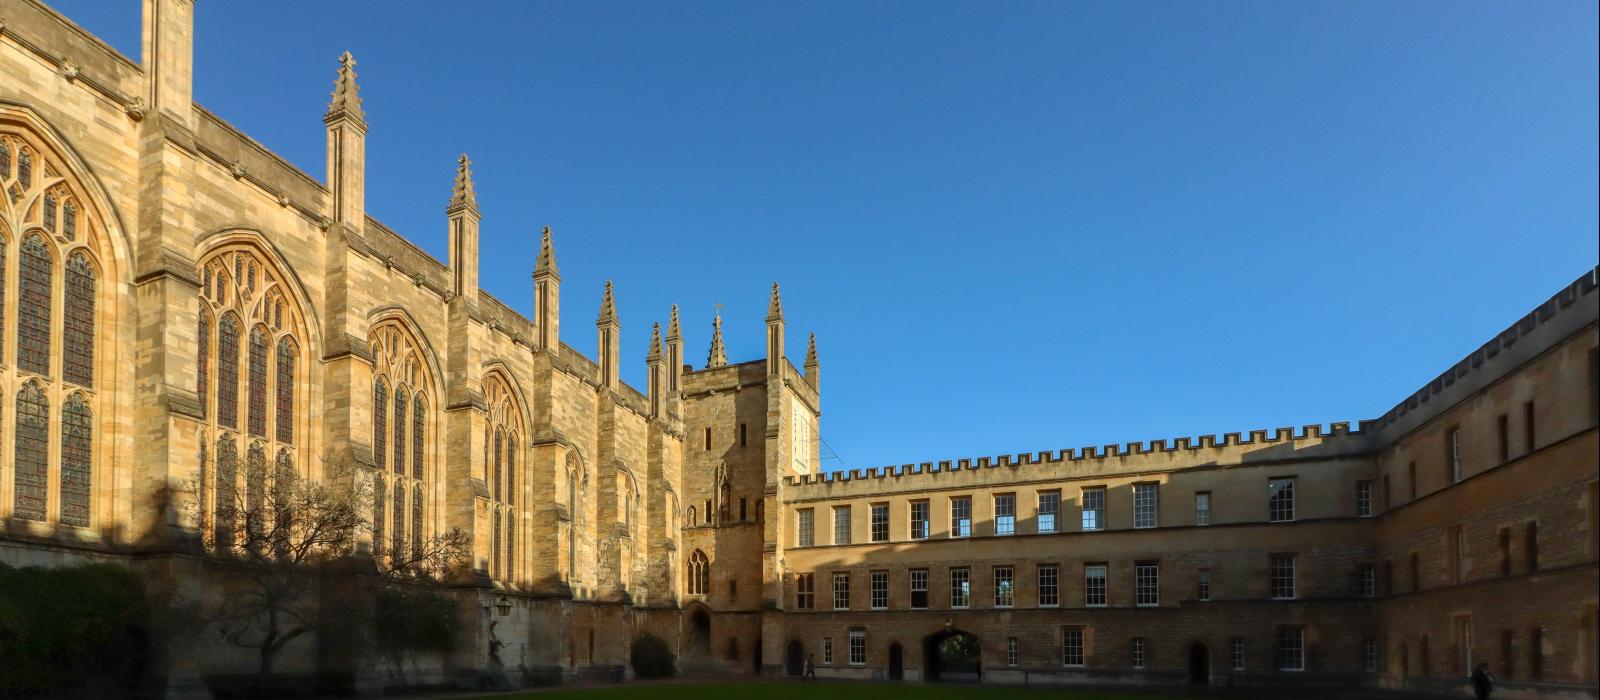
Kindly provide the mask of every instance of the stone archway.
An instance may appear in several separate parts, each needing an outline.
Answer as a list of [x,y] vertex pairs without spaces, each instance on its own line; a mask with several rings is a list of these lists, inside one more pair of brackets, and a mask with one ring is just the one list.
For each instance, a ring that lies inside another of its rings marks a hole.
[[958,629],[950,628],[930,635],[924,641],[924,679],[929,682],[978,682],[981,678],[981,643],[977,636]]
[[903,665],[903,646],[898,642],[892,642],[889,648],[888,678],[895,681],[902,680],[904,676]]
[[711,625],[710,616],[704,608],[697,608],[690,615],[684,651],[685,661],[702,662],[710,660],[711,654]]
[[785,673],[790,676],[799,676],[803,673],[804,655],[803,646],[799,640],[791,639],[786,646],[785,661]]
[[1209,650],[1202,642],[1194,642],[1189,649],[1189,685],[1209,685],[1211,673]]

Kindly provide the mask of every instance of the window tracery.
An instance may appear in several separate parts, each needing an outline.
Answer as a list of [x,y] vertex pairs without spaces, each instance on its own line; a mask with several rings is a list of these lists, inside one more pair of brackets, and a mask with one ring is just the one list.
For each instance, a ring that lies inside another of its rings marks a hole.
[[484,476],[489,496],[488,508],[494,514],[489,545],[491,552],[489,560],[491,578],[513,584],[520,578],[517,569],[521,514],[517,506],[517,495],[522,485],[517,470],[522,445],[520,436],[524,434],[522,414],[511,393],[509,383],[498,372],[492,372],[483,379],[485,400],[488,410],[485,431],[486,462]]
[[[374,548],[399,556],[409,549],[414,555],[423,549],[427,535],[428,488],[425,483],[425,466],[429,448],[429,426],[432,418],[427,409],[432,380],[423,363],[420,344],[406,327],[397,321],[381,322],[369,335],[368,341],[374,360],[373,428],[374,480],[376,497],[384,501],[384,513],[375,513]],[[377,523],[385,515],[388,522]]]

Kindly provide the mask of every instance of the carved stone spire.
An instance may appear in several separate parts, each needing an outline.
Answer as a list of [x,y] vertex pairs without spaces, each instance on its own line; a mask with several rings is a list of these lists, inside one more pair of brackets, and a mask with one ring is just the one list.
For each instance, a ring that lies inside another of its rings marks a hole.
[[781,301],[778,282],[774,282],[772,286],[772,290],[767,318],[768,322],[784,320],[781,305]]
[[616,312],[614,296],[613,283],[608,280],[605,285],[600,311],[597,321],[597,325],[618,324],[618,320]]
[[675,303],[671,308],[668,332],[666,337],[667,387],[669,397],[676,398],[678,393],[681,381],[682,365],[682,339],[679,321],[678,307]]
[[647,356],[647,362],[653,364],[661,361],[663,355],[662,344],[662,340],[659,323],[653,324],[651,343]]
[[681,338],[679,319],[678,307],[675,303],[671,308],[668,331],[666,339],[669,344]]
[[346,51],[339,58],[340,64],[326,118],[345,116],[364,123],[364,115],[354,68],[356,62],[351,53]]
[[707,364],[708,368],[727,366],[728,362],[724,346],[720,313],[714,317],[713,332]]
[[552,238],[552,232],[549,226],[544,226],[542,233],[541,246],[535,269],[535,275],[546,274],[559,276]]
[[463,206],[477,209],[475,190],[472,178],[469,157],[465,154],[458,156],[458,166],[450,204],[451,208]]
[[818,363],[815,339],[815,333],[810,333],[808,339],[808,346],[806,356],[804,362],[804,367],[808,368],[818,366],[819,362]]
[[814,389],[820,390],[820,364],[817,357],[815,338],[815,334],[813,333],[808,336],[808,348],[803,366],[805,377]]

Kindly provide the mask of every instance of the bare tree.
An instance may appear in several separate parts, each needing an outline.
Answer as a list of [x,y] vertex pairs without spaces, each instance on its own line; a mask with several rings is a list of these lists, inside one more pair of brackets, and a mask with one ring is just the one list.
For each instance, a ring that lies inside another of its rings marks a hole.
[[349,611],[327,609],[326,589],[330,584],[373,587],[400,580],[425,582],[438,580],[467,559],[470,538],[455,528],[374,558],[378,576],[363,582],[351,565],[360,543],[371,534],[373,505],[372,475],[340,459],[324,459],[324,480],[299,479],[285,463],[270,471],[264,460],[251,455],[243,471],[243,489],[234,484],[217,484],[214,514],[205,517],[202,489],[192,489],[202,522],[210,525],[211,550],[216,557],[237,563],[248,584],[224,597],[207,615],[229,643],[256,650],[259,662],[255,685],[261,693],[272,676],[275,658],[286,645],[305,634],[326,628],[330,618]]

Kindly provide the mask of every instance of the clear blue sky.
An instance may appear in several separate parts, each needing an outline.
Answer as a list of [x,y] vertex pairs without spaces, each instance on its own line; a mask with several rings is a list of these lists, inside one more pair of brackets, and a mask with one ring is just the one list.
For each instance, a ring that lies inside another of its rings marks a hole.
[[[443,259],[444,215],[455,154],[472,154],[483,213],[483,287],[528,315],[536,230],[554,226],[563,276],[564,339],[592,356],[595,315],[604,279],[615,279],[623,328],[624,379],[641,387],[650,324],[681,303],[690,361],[703,366],[714,302],[723,302],[732,360],[759,358],[768,284],[782,281],[791,358],[799,364],[807,331],[816,331],[824,369],[823,438],[850,468],[1376,417],[1597,262],[1597,3],[903,2],[776,3],[199,2],[195,98],[318,179],[324,174],[323,113],[340,51],[355,53],[369,121],[367,211]],[[57,8],[137,59],[138,2],[57,0]]]

